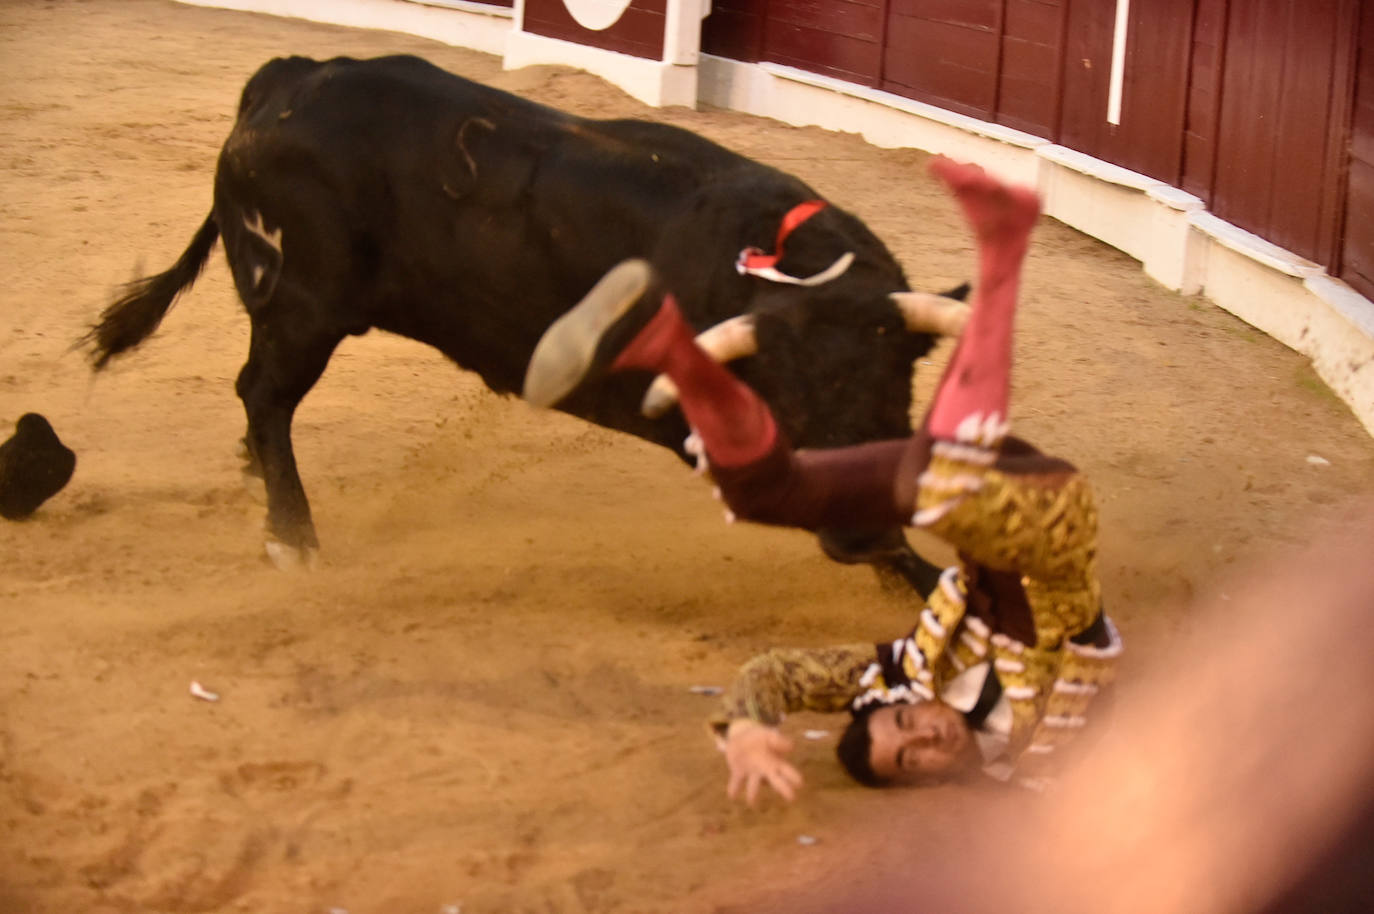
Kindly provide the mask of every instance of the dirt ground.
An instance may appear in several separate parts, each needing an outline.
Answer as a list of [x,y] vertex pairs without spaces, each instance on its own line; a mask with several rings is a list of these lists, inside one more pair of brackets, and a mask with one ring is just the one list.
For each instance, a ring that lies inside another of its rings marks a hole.
[[[586,115],[660,117],[792,171],[870,223],[924,289],[964,280],[971,252],[950,204],[924,174],[924,153],[875,149],[857,138],[720,111],[650,110],[595,77],[558,67],[502,73],[499,59],[412,38],[145,0],[6,0],[0,9],[0,435],[25,411],[42,411],[80,458],[74,481],[28,522],[0,524],[0,909],[9,912],[438,912],[640,912],[748,909],[748,899],[833,868],[848,834],[894,809],[892,798],[849,784],[831,760],[832,738],[800,739],[803,728],[835,726],[821,717],[788,721],[808,785],[797,804],[736,808],[724,797],[724,766],[702,727],[713,702],[690,687],[725,684],[739,663],[764,647],[892,638],[913,622],[913,599],[883,590],[869,570],[827,563],[807,535],[722,523],[717,503],[669,452],[489,393],[430,349],[379,333],[347,341],[297,416],[294,441],[324,547],[313,574],[283,575],[263,559],[260,505],[241,483],[234,448],[244,424],[232,382],[247,350],[247,324],[219,255],[151,341],[95,380],[73,344],[120,283],[171,264],[209,209],[213,166],[246,77],[272,55],[419,53],[450,69]],[[1294,548],[1312,522],[1374,487],[1374,443],[1297,355],[1206,303],[1159,289],[1125,256],[1048,219],[1036,232],[1021,317],[1015,414],[1021,433],[1074,460],[1094,478],[1102,505],[1104,591],[1129,645],[1127,676],[1195,624],[1183,606],[1219,574]],[[903,800],[902,841],[939,841],[986,789],[942,786]],[[928,390],[942,358],[919,367],[917,390]],[[190,697],[192,679],[221,694],[218,704]]]

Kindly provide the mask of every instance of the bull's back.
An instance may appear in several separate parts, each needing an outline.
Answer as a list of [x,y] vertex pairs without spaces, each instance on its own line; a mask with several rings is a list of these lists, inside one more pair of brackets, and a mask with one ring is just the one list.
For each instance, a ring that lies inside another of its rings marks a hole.
[[321,61],[297,57],[276,59],[263,66],[246,84],[240,102],[237,120],[224,148],[232,168],[240,157],[256,166],[313,168],[340,181],[380,180],[397,185],[413,182],[434,188],[433,176],[466,168],[466,148],[479,124],[500,124],[504,138],[515,148],[532,148],[548,143],[548,137],[557,134],[568,116],[514,95],[453,75],[417,57],[398,56],[363,60],[344,58]]
[[392,181],[415,180],[422,184],[439,171],[449,183],[448,195],[457,201],[474,194],[492,204],[502,202],[496,191],[526,195],[536,177],[556,180],[572,190],[589,184],[599,198],[612,191],[668,201],[673,195],[726,172],[764,167],[680,127],[632,119],[598,120],[579,117],[453,74],[413,56],[394,56],[364,60],[341,58],[324,61],[296,57],[271,60],[249,79],[241,96],[237,121],[226,147],[248,152],[313,154],[333,165],[351,165],[357,178],[383,171]]
[[[355,319],[431,342],[468,367],[513,338],[531,349],[542,330],[611,266],[629,256],[651,256],[665,227],[695,191],[726,173],[763,167],[687,131],[647,121],[583,119],[449,73],[418,58],[401,56],[367,60],[286,58],[269,61],[245,85],[235,126],[224,147],[217,177],[217,207],[243,209],[220,224],[230,234],[244,217],[252,224],[260,211],[269,227],[284,226],[287,268],[355,273],[337,287],[365,299]],[[292,265],[292,236],[316,235],[310,249],[329,253],[312,263],[308,250]],[[435,307],[475,320],[433,320]],[[509,316],[491,329],[485,311],[506,310]]]
[[510,93],[457,76],[415,56],[397,55],[367,59],[340,57],[322,61],[304,57],[275,58],[262,66],[245,84],[238,110],[238,121],[263,126],[287,112],[305,115],[337,114],[351,111],[365,121],[380,114],[390,116],[404,114],[404,110],[387,110],[389,102],[412,107],[425,105],[479,110],[523,110],[544,119],[561,113]]

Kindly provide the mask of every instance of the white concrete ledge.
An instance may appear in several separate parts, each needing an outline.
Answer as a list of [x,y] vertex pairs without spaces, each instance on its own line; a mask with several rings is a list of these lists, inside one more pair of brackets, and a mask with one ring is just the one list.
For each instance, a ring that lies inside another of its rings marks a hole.
[[1037,152],[1046,162],[1084,175],[1105,183],[1111,184],[1130,190],[1148,192],[1154,188],[1167,186],[1158,180],[1062,146],[1043,141],[1043,145],[1037,147]]
[[1141,261],[1157,253],[1152,245],[1155,212],[1159,205],[1147,192],[1157,182],[1136,173],[1051,144],[1036,149],[1040,167],[1038,184],[1044,213],[1095,237]]
[[1374,338],[1374,303],[1352,290],[1347,284],[1335,280],[1323,273],[1307,277],[1303,285],[1313,294],[1325,301],[1332,310],[1339,314],[1361,333]]
[[1304,259],[1256,235],[1226,222],[1207,212],[1196,212],[1190,218],[1190,225],[1219,244],[1278,272],[1291,276],[1301,278],[1322,274],[1324,269],[1319,265]]

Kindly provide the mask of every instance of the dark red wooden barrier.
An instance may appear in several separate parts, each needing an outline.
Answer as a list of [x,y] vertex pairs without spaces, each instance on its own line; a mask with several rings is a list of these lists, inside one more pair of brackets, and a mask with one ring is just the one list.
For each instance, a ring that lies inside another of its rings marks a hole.
[[1189,56],[1194,0],[1135,0],[1130,9],[1120,124],[1110,124],[1107,119],[1116,0],[1077,0],[1069,5],[1064,60],[1065,73],[1059,143],[1174,185],[1180,182],[1189,75]]
[[1068,0],[1006,0],[998,89],[997,122],[1043,137],[1056,136],[1062,100],[1063,72],[1062,59],[1068,8]]
[[653,60],[662,60],[666,22],[666,0],[633,0],[618,21],[605,30],[595,31],[584,28],[571,15],[561,0],[526,0],[524,16],[524,32],[555,38]]
[[899,94],[989,121],[995,118],[1003,0],[891,0],[886,41],[883,87]]
[[[1116,0],[716,0],[703,28],[703,50],[743,60],[777,62],[867,85],[1031,133],[1185,189],[1202,198],[1217,215],[1324,265],[1368,291],[1374,272],[1374,30],[1359,0],[1136,0],[1131,4],[1119,124],[1108,123],[1108,105]],[[1355,66],[1360,65],[1357,106]]]
[[1358,68],[1354,92],[1354,108],[1350,147],[1350,160],[1345,205],[1346,219],[1340,276],[1367,297],[1374,298],[1374,6],[1365,3],[1361,12]]
[[1230,4],[1215,173],[1209,207],[1219,216],[1296,253],[1325,264],[1335,260],[1339,177],[1345,166],[1354,45],[1357,0],[1249,0]]

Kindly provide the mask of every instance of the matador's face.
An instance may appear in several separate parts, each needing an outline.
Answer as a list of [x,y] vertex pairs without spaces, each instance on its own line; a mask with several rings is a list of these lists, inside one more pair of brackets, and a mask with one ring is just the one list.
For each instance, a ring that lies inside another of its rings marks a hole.
[[962,713],[937,699],[913,704],[896,704],[880,708],[869,715],[868,728],[871,742],[870,763],[875,774],[883,781],[899,784],[913,782],[953,773],[968,764],[973,753],[971,733]]

